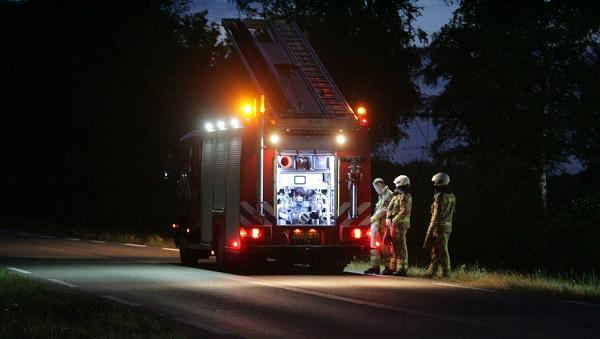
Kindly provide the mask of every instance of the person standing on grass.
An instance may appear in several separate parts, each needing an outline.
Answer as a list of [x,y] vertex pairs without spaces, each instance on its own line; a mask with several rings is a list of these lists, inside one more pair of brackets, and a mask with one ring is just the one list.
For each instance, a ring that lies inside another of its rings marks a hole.
[[436,276],[439,268],[442,272],[442,277],[448,278],[451,270],[450,259],[448,248],[448,243],[452,227],[452,222],[455,211],[456,203],[455,195],[451,191],[449,187],[450,178],[448,174],[441,172],[436,174],[431,178],[434,185],[435,191],[431,208],[431,219],[424,242],[423,248],[431,250],[431,262],[425,276],[430,278]]
[[394,195],[388,207],[388,213],[386,223],[388,225],[392,241],[392,261],[390,265],[391,273],[396,276],[406,276],[408,269],[408,254],[406,242],[406,234],[410,226],[410,220],[412,205],[412,198],[409,191],[410,185],[410,179],[405,175],[401,175],[395,178],[394,183],[396,187],[394,191]]
[[382,256],[384,262],[385,270],[389,272],[389,264],[388,260],[390,256],[389,250],[387,250],[387,246],[383,244],[383,235],[385,228],[385,217],[387,213],[387,207],[393,195],[392,192],[381,178],[376,178],[373,182],[373,187],[378,195],[378,201],[375,207],[375,211],[370,219],[371,224],[370,259],[370,268],[363,272],[366,274],[380,274]]

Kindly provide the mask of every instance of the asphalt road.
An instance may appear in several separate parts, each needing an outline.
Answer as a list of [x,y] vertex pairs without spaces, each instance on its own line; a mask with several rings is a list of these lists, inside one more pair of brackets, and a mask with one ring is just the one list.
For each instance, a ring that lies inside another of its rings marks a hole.
[[137,246],[0,231],[0,266],[48,283],[76,289],[176,320],[199,337],[359,338],[411,337],[461,338],[470,337],[485,338],[506,337],[545,338],[576,337],[583,338],[600,337],[600,305],[575,302],[553,297],[544,297],[465,287],[434,280],[380,276],[366,276],[349,272],[342,275],[312,275],[304,268],[268,268],[270,273],[238,275],[217,272],[211,262],[201,263],[196,269],[179,265],[178,253],[172,249]]

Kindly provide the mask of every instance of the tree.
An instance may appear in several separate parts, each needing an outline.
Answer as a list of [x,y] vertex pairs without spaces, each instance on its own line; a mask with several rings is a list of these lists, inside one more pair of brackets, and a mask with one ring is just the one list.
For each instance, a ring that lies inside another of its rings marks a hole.
[[4,155],[7,166],[5,194],[11,197],[7,216],[72,221],[103,225],[127,225],[137,227],[159,226],[164,209],[157,198],[164,155],[185,129],[191,130],[190,120],[197,112],[192,109],[194,97],[202,97],[206,90],[201,84],[207,83],[223,56],[218,27],[207,23],[206,12],[187,14],[187,0],[124,1],[117,3],[65,1],[32,1],[0,1],[1,32],[5,48],[2,83],[8,120],[5,124],[8,154]]
[[239,9],[248,15],[270,18],[283,18],[295,21],[308,37],[313,47],[339,87],[351,104],[365,103],[370,111],[370,123],[372,139],[377,143],[391,140],[396,142],[405,135],[398,126],[408,122],[419,108],[420,100],[419,89],[412,80],[412,76],[420,65],[420,58],[414,43],[418,39],[424,41],[426,34],[413,26],[415,17],[421,14],[414,0],[370,1],[333,1],[329,0],[291,1],[262,0],[258,1],[239,0],[235,2]]
[[[545,205],[545,175],[555,170],[575,152],[573,136],[577,131],[576,112],[587,111],[582,98],[583,89],[581,75],[591,70],[590,65],[597,63],[598,25],[598,5],[594,2],[531,1],[521,2],[462,0],[450,23],[435,34],[427,54],[430,63],[425,69],[426,80],[433,84],[443,80],[445,86],[442,94],[431,99],[431,111],[438,129],[438,139],[433,145],[433,153],[440,164],[463,167],[470,182],[471,214],[470,225],[483,237],[493,235],[499,243],[528,246],[535,233],[530,230],[537,223]],[[482,222],[488,231],[481,230]],[[530,229],[523,235],[523,228]],[[594,83],[591,88],[598,89]]]

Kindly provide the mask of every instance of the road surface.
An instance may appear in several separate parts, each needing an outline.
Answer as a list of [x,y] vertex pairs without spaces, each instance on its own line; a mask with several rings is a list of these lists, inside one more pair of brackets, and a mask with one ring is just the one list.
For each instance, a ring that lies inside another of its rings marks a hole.
[[180,266],[177,251],[168,249],[19,233],[0,230],[0,266],[49,283],[90,293],[180,322],[182,326],[200,337],[356,338],[421,338],[426,337],[449,338],[483,338],[600,337],[600,305],[576,302],[559,298],[535,296],[491,290],[470,288],[437,280],[380,276],[366,276],[349,272],[341,275],[312,275],[302,268],[278,270],[273,274],[257,274],[237,275],[215,271],[213,263],[200,263],[197,268]]

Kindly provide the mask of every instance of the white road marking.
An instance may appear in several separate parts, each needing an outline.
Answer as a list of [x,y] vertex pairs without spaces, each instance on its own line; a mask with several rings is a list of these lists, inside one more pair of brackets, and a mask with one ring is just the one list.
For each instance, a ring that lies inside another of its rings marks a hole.
[[46,279],[48,280],[55,283],[65,286],[73,288],[76,288],[80,286],[78,286],[61,280],[55,279]]
[[446,283],[435,282],[432,284],[443,286],[459,288],[466,289],[481,291],[494,293],[498,292],[496,290],[481,288],[466,286],[452,284]]
[[55,236],[47,235],[40,235],[37,237],[45,239],[51,239],[55,238]]
[[12,267],[7,267],[7,269],[17,272],[24,274],[31,274],[31,272],[24,270]]
[[192,326],[197,327],[211,333],[218,335],[228,335],[229,333],[211,326],[200,323],[197,321],[189,319],[181,318],[175,318],[176,321]]
[[78,238],[64,238],[64,240],[73,241],[80,241],[80,239]]
[[137,247],[148,247],[145,245],[135,244],[131,243],[121,243],[126,246]]
[[600,307],[600,304],[589,303],[585,302],[576,301],[568,300],[563,300],[564,303],[568,303],[573,304],[582,305],[596,307]]
[[327,293],[308,290],[300,288],[282,285],[271,283],[248,277],[235,277],[223,277],[226,279],[258,285],[282,289],[290,291],[319,297],[339,301],[393,311],[411,315],[446,321],[450,321],[477,326],[483,326],[487,327],[493,325],[484,322],[457,317],[432,314],[433,313],[414,310],[406,308],[400,307],[364,300]]
[[24,236],[31,236],[31,235],[30,233],[20,232],[16,234],[19,234],[17,235]]
[[143,305],[134,302],[123,299],[110,295],[103,295],[100,297],[119,303],[127,305],[133,307],[140,307]]
[[164,250],[170,251],[174,251],[179,252],[179,249],[175,248],[161,248]]
[[105,244],[106,242],[107,241],[92,240],[89,241],[93,243]]

